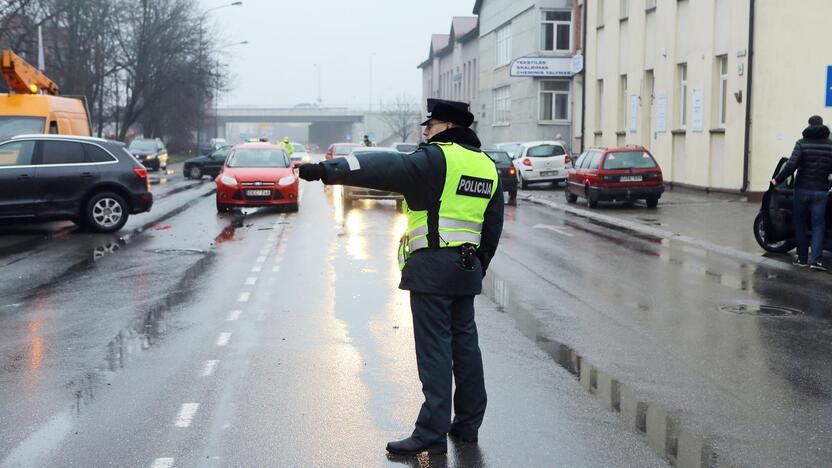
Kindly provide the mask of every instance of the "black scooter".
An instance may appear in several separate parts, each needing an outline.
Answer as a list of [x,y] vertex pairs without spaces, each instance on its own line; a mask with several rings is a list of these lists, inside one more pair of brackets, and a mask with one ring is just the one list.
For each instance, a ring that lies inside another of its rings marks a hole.
[[[754,234],[757,242],[764,250],[774,253],[787,253],[796,247],[795,234],[792,218],[794,187],[794,175],[782,183],[776,186],[770,186],[768,191],[764,194],[760,211],[754,221]],[[830,198],[829,208],[826,212],[827,235],[825,239],[824,250],[832,250],[832,192]],[[788,159],[781,158],[772,177],[776,176]]]

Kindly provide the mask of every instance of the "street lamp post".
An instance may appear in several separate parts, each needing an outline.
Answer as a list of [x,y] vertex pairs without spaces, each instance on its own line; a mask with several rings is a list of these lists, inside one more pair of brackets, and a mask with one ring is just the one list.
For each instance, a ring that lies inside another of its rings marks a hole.
[[[235,1],[233,2],[206,9],[199,17],[199,48],[200,54],[199,58],[201,63],[203,56],[202,58],[203,45],[203,23],[208,13],[219,9],[243,5],[243,1]],[[197,153],[199,153],[199,149],[202,119],[203,115],[201,102],[200,104],[196,132],[196,137]]]

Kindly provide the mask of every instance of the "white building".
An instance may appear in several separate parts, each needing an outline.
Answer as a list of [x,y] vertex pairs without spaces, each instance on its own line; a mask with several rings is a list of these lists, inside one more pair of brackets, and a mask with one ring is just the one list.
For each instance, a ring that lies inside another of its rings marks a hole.
[[[476,17],[453,17],[450,34],[436,34],[432,36],[428,59],[419,66],[423,74],[423,97],[422,101],[423,115],[427,112],[424,108],[427,98],[437,98],[468,102],[474,112],[479,104],[478,97],[479,68],[478,23]],[[478,123],[476,119],[473,128],[477,129]]]
[[[748,191],[755,196],[766,190],[777,161],[790,153],[810,115],[818,114],[832,121],[832,47],[832,30],[822,23],[832,16],[832,0],[803,0],[797,3],[778,0],[578,0],[587,3],[586,104],[585,132],[588,146],[618,146],[635,143],[649,148],[661,165],[666,179],[676,184],[723,191]],[[483,19],[481,31],[487,30]]]
[[580,148],[582,81],[580,76],[581,60],[572,60],[581,46],[581,13],[572,0],[477,0],[473,11],[479,16],[480,80],[480,104],[478,108],[478,134],[486,145],[502,142],[561,139],[569,148]]

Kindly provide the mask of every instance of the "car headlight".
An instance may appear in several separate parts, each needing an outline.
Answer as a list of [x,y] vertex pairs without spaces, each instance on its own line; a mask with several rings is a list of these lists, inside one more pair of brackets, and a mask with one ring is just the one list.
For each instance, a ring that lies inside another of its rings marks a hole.
[[234,178],[229,176],[223,175],[220,179],[222,183],[228,186],[232,187],[236,187],[239,183]]
[[303,161],[304,162],[310,162],[311,159],[309,155],[305,155],[305,157],[304,155],[302,159]]
[[152,160],[154,156],[152,155],[146,155],[146,160],[150,161],[151,160]]
[[296,179],[295,176],[292,175],[281,178],[278,183],[282,186],[286,186],[290,185],[294,183]]

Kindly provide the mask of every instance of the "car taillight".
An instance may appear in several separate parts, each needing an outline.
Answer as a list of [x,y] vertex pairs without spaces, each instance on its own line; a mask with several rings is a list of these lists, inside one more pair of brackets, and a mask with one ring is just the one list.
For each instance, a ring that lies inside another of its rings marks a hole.
[[647,180],[652,180],[657,179],[659,178],[659,174],[655,172],[652,172],[644,174],[644,179]]
[[532,165],[532,163],[530,159],[526,158],[524,158],[522,162],[523,165],[526,166],[531,167]]
[[571,158],[567,153],[565,156],[564,163],[567,164],[571,164],[572,162]]
[[143,167],[135,167],[134,166],[133,171],[139,179],[144,180],[146,180],[148,176],[147,170]]
[[512,168],[509,168],[508,173],[510,175],[516,175],[516,169],[514,167],[510,167]]

